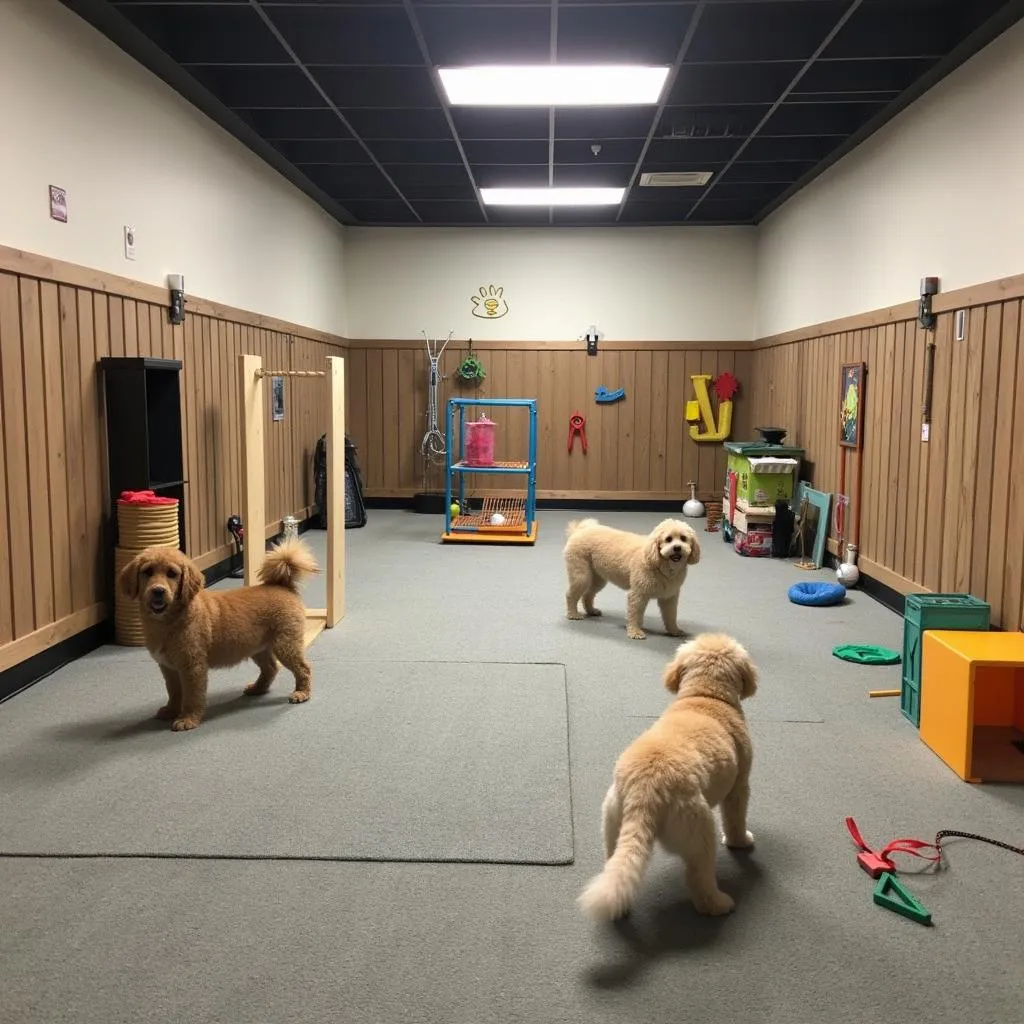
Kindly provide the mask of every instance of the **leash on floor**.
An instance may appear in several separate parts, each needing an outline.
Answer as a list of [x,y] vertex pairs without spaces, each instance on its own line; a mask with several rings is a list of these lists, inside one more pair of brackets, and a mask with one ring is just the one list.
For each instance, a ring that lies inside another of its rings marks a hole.
[[[927,843],[919,839],[907,838],[894,839],[881,850],[875,851],[866,844],[853,818],[846,817],[846,826],[859,850],[857,857],[858,864],[873,878],[877,878],[884,872],[894,872],[896,869],[890,855],[896,853],[903,853],[933,862],[941,868],[942,862],[942,840],[949,838],[962,838],[986,843],[1019,855],[1024,855],[1024,848],[1016,847],[1004,842],[977,834],[957,830],[945,829],[938,831],[934,843]],[[922,850],[935,850],[935,855],[925,854]]]
[[[853,818],[846,817],[846,826],[858,849],[857,864],[877,883],[873,893],[873,903],[927,926],[932,924],[932,914],[897,878],[897,871],[891,856],[896,853],[903,853],[933,862],[938,869],[942,867],[943,852],[942,841],[948,838],[961,838],[983,842],[1023,856],[1024,849],[978,834],[949,829],[938,830],[933,844],[912,838],[894,839],[879,851],[871,849],[864,840]],[[922,852],[931,849],[935,854]]]

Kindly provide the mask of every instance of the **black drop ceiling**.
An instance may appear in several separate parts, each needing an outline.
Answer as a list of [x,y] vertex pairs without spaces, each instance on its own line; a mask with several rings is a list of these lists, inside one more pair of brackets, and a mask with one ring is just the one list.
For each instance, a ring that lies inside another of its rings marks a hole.
[[[760,219],[1023,14],[1021,0],[388,0],[62,0],[274,165],[344,223],[373,225],[596,224],[752,224]],[[447,108],[431,69],[441,65],[550,62],[671,64],[662,105],[633,108],[519,109]],[[561,209],[483,208],[477,190],[483,186],[627,185],[621,207]],[[691,188],[641,188],[641,171],[711,170],[710,184]]]

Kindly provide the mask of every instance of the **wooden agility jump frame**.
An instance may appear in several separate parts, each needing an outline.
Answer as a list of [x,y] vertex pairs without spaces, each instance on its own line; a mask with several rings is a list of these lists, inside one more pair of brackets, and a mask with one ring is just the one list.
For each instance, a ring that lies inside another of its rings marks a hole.
[[243,580],[245,587],[254,585],[265,554],[266,512],[264,426],[266,407],[263,382],[265,378],[278,376],[326,378],[328,386],[329,418],[327,433],[327,530],[326,609],[307,609],[306,645],[310,643],[324,628],[333,628],[345,614],[345,485],[344,440],[345,433],[344,360],[338,357],[328,357],[326,371],[296,370],[265,370],[260,355],[240,354],[238,362],[241,402],[242,456],[241,462],[243,487],[242,520],[248,539],[243,545]]

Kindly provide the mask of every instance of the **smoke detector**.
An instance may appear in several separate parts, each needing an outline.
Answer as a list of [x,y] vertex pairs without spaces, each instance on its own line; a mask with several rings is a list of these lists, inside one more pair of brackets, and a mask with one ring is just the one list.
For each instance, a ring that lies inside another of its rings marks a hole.
[[671,187],[704,186],[709,182],[713,173],[709,171],[687,171],[685,172],[649,172],[641,174],[639,184],[644,187]]

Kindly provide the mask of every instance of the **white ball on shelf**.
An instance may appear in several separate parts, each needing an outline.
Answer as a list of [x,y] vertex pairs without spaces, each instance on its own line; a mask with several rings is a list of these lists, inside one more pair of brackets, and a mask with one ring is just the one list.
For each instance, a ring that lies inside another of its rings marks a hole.
[[491,525],[499,526],[504,525],[506,521],[504,516],[500,513],[495,513],[491,515],[490,520]]

